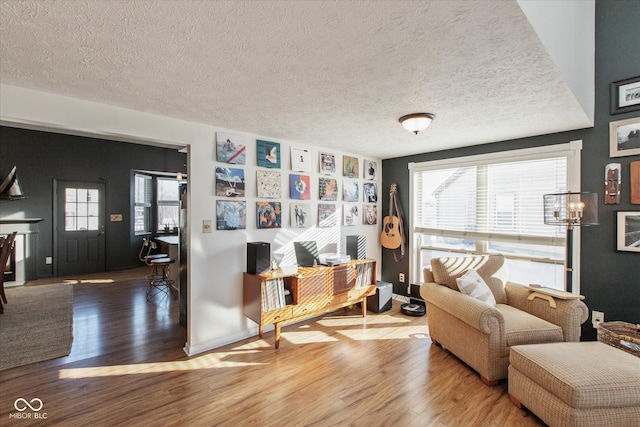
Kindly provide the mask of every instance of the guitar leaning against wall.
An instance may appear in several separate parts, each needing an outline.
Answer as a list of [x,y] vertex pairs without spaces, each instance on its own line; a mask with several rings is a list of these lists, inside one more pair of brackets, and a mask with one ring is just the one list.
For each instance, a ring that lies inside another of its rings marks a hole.
[[398,261],[404,256],[404,229],[401,216],[398,205],[397,198],[397,186],[394,182],[390,188],[390,192],[389,215],[383,219],[383,229],[380,237],[381,245],[385,248],[401,251],[399,259],[396,252],[394,250],[394,258]]

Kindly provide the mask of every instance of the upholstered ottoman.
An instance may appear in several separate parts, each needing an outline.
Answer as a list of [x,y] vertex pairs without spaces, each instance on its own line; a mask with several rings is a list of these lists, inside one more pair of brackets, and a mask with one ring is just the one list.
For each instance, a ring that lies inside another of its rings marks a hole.
[[564,342],[559,343],[524,345],[511,347],[508,371],[508,390],[512,401],[519,407],[523,405],[550,426],[640,426],[640,358],[600,342]]

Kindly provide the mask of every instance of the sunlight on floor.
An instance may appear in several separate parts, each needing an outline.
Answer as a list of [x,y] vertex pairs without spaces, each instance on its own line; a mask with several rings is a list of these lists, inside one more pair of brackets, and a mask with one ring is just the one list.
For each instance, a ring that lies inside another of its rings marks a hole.
[[414,326],[408,326],[404,327],[392,327],[368,329],[341,330],[336,332],[356,341],[387,340],[412,339],[426,339],[430,336],[424,331],[425,327],[417,328]]
[[325,316],[316,322],[319,324],[327,327],[348,326],[357,326],[386,324],[411,323],[411,320],[405,319],[390,315],[383,315],[369,316],[363,319],[362,315],[355,315],[351,316]]
[[63,281],[64,283],[73,284],[102,284],[113,283],[116,282],[112,279],[82,279],[78,280],[72,279],[68,279]]
[[224,359],[233,359],[239,355],[258,352],[260,350],[248,350],[244,351],[218,352],[192,358],[191,360],[164,362],[134,364],[128,365],[102,366],[97,367],[83,368],[61,369],[59,373],[59,379],[68,379],[132,375],[169,372],[178,371],[188,371],[205,369],[234,368],[246,366],[263,365],[259,363],[238,362]]

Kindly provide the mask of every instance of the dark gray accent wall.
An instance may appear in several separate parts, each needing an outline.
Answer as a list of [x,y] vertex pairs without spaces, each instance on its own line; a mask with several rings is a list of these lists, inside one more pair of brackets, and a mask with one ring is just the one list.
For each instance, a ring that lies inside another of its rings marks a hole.
[[[394,182],[398,183],[399,199],[405,212],[409,209],[409,163],[426,161],[563,143],[575,140],[583,140],[581,180],[583,191],[598,191],[600,226],[584,228],[582,232],[581,249],[581,291],[590,310],[604,311],[606,321],[622,320],[640,324],[640,253],[616,251],[616,211],[625,210],[640,211],[640,205],[630,205],[629,174],[630,162],[640,160],[640,156],[609,158],[609,122],[640,116],[640,112],[610,115],[610,83],[640,75],[640,66],[638,21],[640,17],[640,1],[605,1],[597,0],[596,4],[595,101],[595,124],[593,128],[514,140],[386,160],[382,162],[382,185],[385,190]],[[613,162],[622,164],[622,184],[621,203],[617,205],[603,205],[605,165]],[[398,272],[409,273],[409,257],[408,253],[400,262],[395,262],[391,251],[384,249],[382,259],[382,280],[394,283],[394,292],[406,295],[406,286],[398,285]],[[596,333],[589,320],[583,326],[583,339],[596,339]],[[382,212],[388,212],[388,198],[383,198]]]
[[[175,150],[135,144],[0,126],[0,175],[2,180],[15,164],[27,199],[0,202],[0,218],[15,214],[20,216],[45,218],[39,225],[37,263],[37,278],[53,276],[53,265],[45,265],[45,257],[53,255],[53,196],[54,180],[96,182],[106,182],[106,270],[111,271],[140,265],[138,258],[142,237],[133,235],[131,213],[131,171],[136,169],[166,172],[185,171],[186,155]],[[123,214],[122,222],[109,222],[109,214]]]

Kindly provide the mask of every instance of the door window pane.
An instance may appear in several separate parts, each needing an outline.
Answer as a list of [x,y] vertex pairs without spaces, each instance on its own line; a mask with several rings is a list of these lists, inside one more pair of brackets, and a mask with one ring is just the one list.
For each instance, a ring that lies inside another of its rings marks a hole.
[[70,231],[99,230],[99,201],[98,190],[93,189],[71,188],[65,188],[65,231]]

